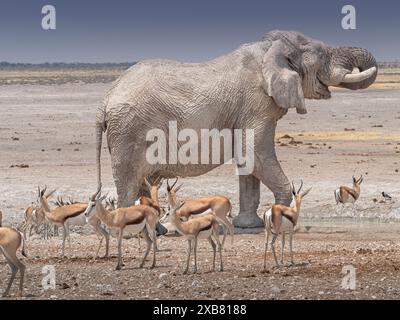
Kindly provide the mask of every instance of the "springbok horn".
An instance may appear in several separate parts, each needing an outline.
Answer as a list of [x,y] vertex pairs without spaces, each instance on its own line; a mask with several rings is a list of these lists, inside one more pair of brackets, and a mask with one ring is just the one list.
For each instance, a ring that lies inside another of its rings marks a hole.
[[175,181],[171,187],[172,190],[178,181],[178,176]]
[[374,75],[376,71],[376,67],[372,67],[359,73],[352,73],[346,74],[343,78],[342,82],[345,83],[355,83],[363,81],[369,78]]
[[301,178],[301,184],[297,192],[297,194],[300,192],[303,186],[303,181]]
[[296,194],[295,185],[294,187],[294,182],[293,180],[291,184],[292,186],[292,193],[295,194]]
[[102,184],[100,184],[97,191],[92,195],[91,199],[92,201],[96,200],[97,195],[101,192]]
[[151,189],[152,186],[149,182],[145,176],[144,181],[145,183],[148,188]]
[[159,176],[158,175],[157,179],[156,179],[154,184],[157,185],[158,188],[161,187],[163,180],[163,178]]
[[44,195],[47,189],[47,185],[44,186],[46,187],[42,190],[41,191],[41,196],[45,196]]

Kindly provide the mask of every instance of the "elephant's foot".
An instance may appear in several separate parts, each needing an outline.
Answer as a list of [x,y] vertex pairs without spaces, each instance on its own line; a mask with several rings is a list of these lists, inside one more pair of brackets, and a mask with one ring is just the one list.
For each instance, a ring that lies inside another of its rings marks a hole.
[[238,215],[233,219],[233,224],[235,227],[246,228],[250,228],[263,227],[264,225],[263,221],[257,215],[257,209],[259,204],[260,190],[260,180],[250,174],[249,176],[239,176],[240,202],[240,211]]
[[251,228],[264,227],[264,223],[262,219],[255,213],[257,212],[251,212],[249,213],[238,213],[240,214],[233,218],[233,224],[235,227],[244,228]]

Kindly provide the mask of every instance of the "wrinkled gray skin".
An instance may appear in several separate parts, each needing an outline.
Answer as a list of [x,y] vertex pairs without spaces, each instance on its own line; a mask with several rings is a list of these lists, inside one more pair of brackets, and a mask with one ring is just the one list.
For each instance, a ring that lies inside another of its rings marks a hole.
[[[354,48],[335,48],[296,32],[274,31],[267,34],[261,41],[242,45],[235,51],[205,63],[183,63],[167,60],[147,60],[136,64],[123,73],[110,90],[98,111],[96,127],[98,179],[100,184],[100,158],[102,133],[106,132],[112,164],[113,175],[117,190],[119,207],[131,205],[143,190],[142,186],[145,176],[177,177],[198,176],[211,170],[218,165],[150,165],[145,159],[146,149],[151,143],[146,141],[146,134],[149,129],[159,128],[168,134],[168,122],[175,119],[178,123],[178,129],[191,128],[198,132],[202,129],[251,128],[255,129],[255,166],[252,175],[239,177],[240,187],[240,214],[234,220],[235,226],[250,227],[262,225],[262,221],[256,216],[260,192],[260,181],[273,192],[276,203],[290,204],[292,197],[290,183],[282,170],[275,153],[274,139],[277,122],[291,108],[296,108],[298,113],[306,114],[305,99],[329,99],[331,95],[328,86],[339,86],[354,90],[368,87],[376,78],[376,72],[368,79],[355,83],[342,83],[344,76],[351,73],[356,66],[361,72],[377,65],[372,55],[364,49]],[[207,187],[203,186],[204,195],[208,194]]]

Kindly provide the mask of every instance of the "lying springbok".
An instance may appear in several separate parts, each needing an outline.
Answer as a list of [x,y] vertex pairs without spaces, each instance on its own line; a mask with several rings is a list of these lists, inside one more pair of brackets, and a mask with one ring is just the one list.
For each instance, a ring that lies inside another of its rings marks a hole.
[[19,295],[22,296],[23,290],[24,276],[25,270],[25,266],[18,258],[16,254],[18,249],[22,246],[22,255],[27,257],[25,250],[25,243],[23,234],[14,228],[8,227],[1,227],[2,223],[1,218],[1,211],[0,213],[0,248],[4,255],[11,269],[12,274],[6,289],[3,295],[3,297],[9,296],[9,291],[18,271],[20,271],[20,277]]
[[153,243],[153,261],[151,268],[155,267],[156,263],[156,243],[157,239],[156,234],[156,226],[158,222],[158,213],[153,207],[142,205],[135,205],[125,208],[118,208],[112,211],[107,210],[102,203],[106,196],[101,196],[101,185],[96,193],[90,198],[89,203],[85,212],[85,216],[89,219],[93,217],[97,217],[106,225],[110,228],[118,230],[118,262],[116,270],[120,270],[123,265],[122,260],[122,242],[124,230],[134,234],[142,233],[147,243],[146,251],[140,267],[142,268],[149,253],[151,248],[151,244]]
[[346,186],[341,186],[337,189],[334,192],[336,202],[337,206],[339,203],[343,204],[343,208],[346,203],[356,204],[355,203],[358,199],[360,195],[360,186],[363,181],[363,177],[362,174],[358,180],[354,176],[352,177],[353,181],[353,188],[350,188]]
[[42,191],[38,186],[38,194],[40,203],[44,211],[46,219],[56,226],[63,226],[62,256],[65,257],[65,241],[67,237],[70,241],[69,230],[70,226],[85,226],[87,223],[91,225],[96,233],[100,236],[100,243],[95,257],[97,257],[104,237],[106,240],[106,250],[105,257],[107,257],[109,252],[109,234],[101,225],[101,221],[96,217],[87,220],[84,213],[88,206],[86,203],[77,203],[54,208],[56,209],[51,209],[44,194],[47,188],[46,186]]
[[271,209],[264,213],[265,230],[266,234],[265,240],[264,263],[264,271],[266,268],[266,258],[269,239],[270,234],[272,234],[272,238],[271,245],[277,268],[280,266],[278,262],[275,250],[275,242],[279,234],[282,234],[281,264],[283,265],[284,250],[285,242],[285,234],[289,232],[289,241],[291,260],[291,264],[294,265],[293,256],[293,234],[299,217],[302,199],[309,193],[312,188],[310,188],[301,194],[300,193],[304,182],[301,179],[301,184],[296,193],[294,184],[292,181],[292,193],[294,197],[294,207],[289,207],[282,204],[274,204]]
[[171,205],[169,213],[170,217],[170,221],[179,233],[187,239],[188,243],[187,260],[184,274],[188,273],[192,248],[192,243],[193,241],[194,261],[194,273],[197,273],[197,244],[199,238],[204,238],[208,240],[212,247],[213,251],[213,264],[212,271],[215,271],[216,250],[216,246],[212,238],[213,235],[216,240],[220,257],[220,271],[223,271],[223,265],[222,252],[223,247],[219,240],[219,221],[215,215],[211,214],[206,214],[201,216],[197,216],[187,221],[181,221],[180,216],[178,216],[177,211],[184,206],[184,202],[178,205]]
[[[222,242],[222,247],[224,244],[228,229],[231,236],[231,242],[233,245],[234,231],[234,227],[228,217],[231,217],[231,212],[232,206],[230,200],[224,196],[208,196],[207,197],[203,197],[185,201],[185,205],[180,208],[176,213],[181,218],[187,219],[191,216],[193,216],[206,213],[208,211],[216,216],[217,220],[224,226],[224,234]],[[169,185],[169,181],[167,179],[167,196],[170,207],[176,207],[177,201],[176,203],[177,193],[182,185],[182,184],[174,188],[178,180],[177,177],[172,186]],[[167,212],[163,221],[167,222],[169,217]]]

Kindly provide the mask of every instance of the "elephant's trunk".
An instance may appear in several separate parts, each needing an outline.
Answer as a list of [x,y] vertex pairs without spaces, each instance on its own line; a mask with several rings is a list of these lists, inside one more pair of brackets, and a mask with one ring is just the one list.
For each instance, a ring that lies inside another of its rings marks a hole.
[[342,62],[344,61],[344,67],[349,70],[358,69],[357,73],[346,74],[343,79],[339,86],[342,87],[353,90],[364,89],[370,86],[375,80],[377,76],[378,71],[378,67],[375,59],[371,53],[364,49],[360,48],[348,47],[343,48],[338,48],[337,53],[339,57],[343,57]]

